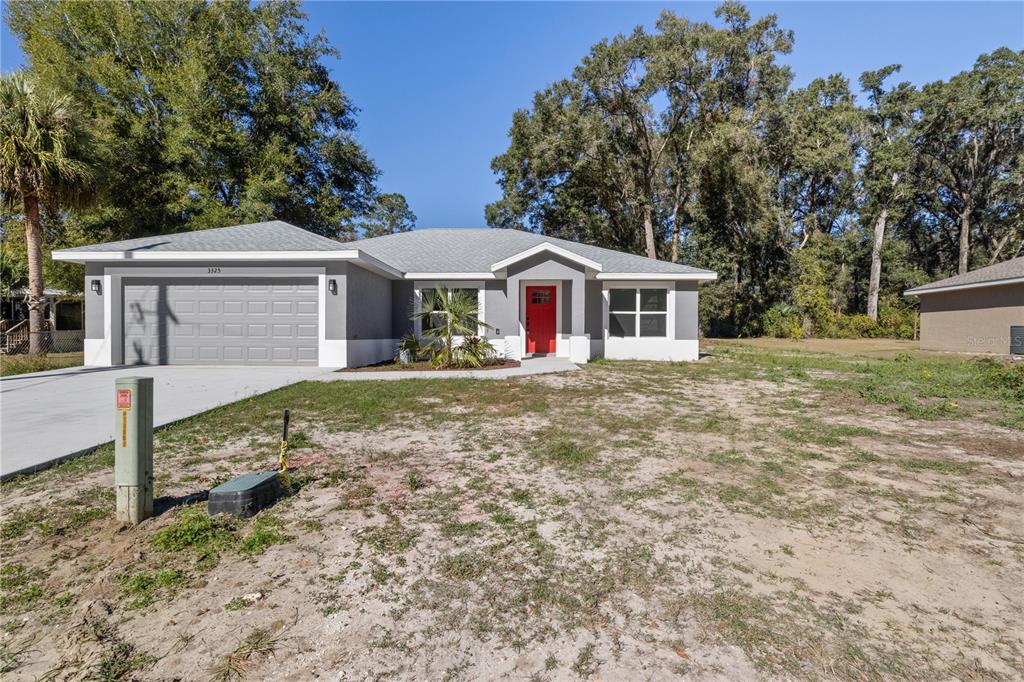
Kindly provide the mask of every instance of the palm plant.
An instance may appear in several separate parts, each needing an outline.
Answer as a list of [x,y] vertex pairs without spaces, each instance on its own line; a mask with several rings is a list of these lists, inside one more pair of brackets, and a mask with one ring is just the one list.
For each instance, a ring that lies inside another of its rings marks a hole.
[[486,338],[477,336],[467,336],[456,349],[457,361],[459,365],[474,368],[480,368],[487,364],[493,359],[495,352],[495,348]]
[[422,297],[420,310],[413,315],[413,319],[419,319],[422,324],[422,333],[433,367],[450,367],[459,365],[459,360],[455,342],[455,337],[468,337],[476,335],[480,327],[489,328],[478,316],[477,303],[474,297],[462,291],[450,291],[444,287],[435,289]]
[[69,96],[41,92],[33,79],[20,72],[0,77],[0,190],[4,201],[16,210],[19,202],[24,213],[28,270],[28,295],[26,299],[29,311],[30,353],[37,354],[44,351],[43,328],[44,285],[42,267],[42,247],[44,235],[40,213],[41,206],[54,215],[61,207],[90,198],[92,174],[83,154],[87,146],[85,130]]

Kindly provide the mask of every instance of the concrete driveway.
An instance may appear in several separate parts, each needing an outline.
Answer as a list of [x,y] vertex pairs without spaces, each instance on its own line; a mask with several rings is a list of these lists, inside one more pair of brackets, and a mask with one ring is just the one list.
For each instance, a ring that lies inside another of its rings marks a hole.
[[188,417],[219,406],[330,372],[330,369],[309,367],[214,367],[135,366],[107,368],[73,368],[6,377],[0,380],[0,478],[37,469],[111,441],[113,437],[115,378],[127,376],[150,376],[154,378],[154,423],[158,426]]

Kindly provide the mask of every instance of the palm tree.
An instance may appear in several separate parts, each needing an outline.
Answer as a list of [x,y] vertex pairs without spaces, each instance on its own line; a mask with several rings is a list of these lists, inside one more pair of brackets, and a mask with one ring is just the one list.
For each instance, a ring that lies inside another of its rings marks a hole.
[[441,367],[451,367],[457,364],[456,352],[454,341],[456,336],[475,337],[480,327],[491,327],[481,321],[478,314],[476,298],[460,290],[450,291],[442,287],[433,290],[431,294],[423,295],[420,309],[413,317],[422,321],[422,336],[426,341],[433,365]]
[[84,158],[86,146],[86,133],[70,98],[63,95],[47,93],[38,88],[34,80],[22,71],[0,77],[0,187],[4,200],[14,208],[20,203],[24,213],[28,267],[28,294],[26,298],[29,311],[30,353],[36,354],[44,352],[42,247],[44,236],[40,214],[41,206],[54,213],[62,206],[80,202],[91,195],[91,170]]

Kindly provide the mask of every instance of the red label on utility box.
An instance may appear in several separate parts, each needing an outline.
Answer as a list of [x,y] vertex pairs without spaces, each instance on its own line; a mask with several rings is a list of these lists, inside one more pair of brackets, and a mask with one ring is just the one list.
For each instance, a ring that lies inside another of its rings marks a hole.
[[116,391],[117,395],[117,409],[131,409],[131,390],[125,389],[119,389]]

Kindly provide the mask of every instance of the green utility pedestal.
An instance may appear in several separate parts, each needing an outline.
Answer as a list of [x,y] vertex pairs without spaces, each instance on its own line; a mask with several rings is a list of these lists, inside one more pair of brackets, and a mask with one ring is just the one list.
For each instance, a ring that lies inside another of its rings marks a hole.
[[115,380],[115,427],[114,432],[115,458],[116,518],[125,523],[136,524],[153,515],[153,379],[149,377],[125,377]]

